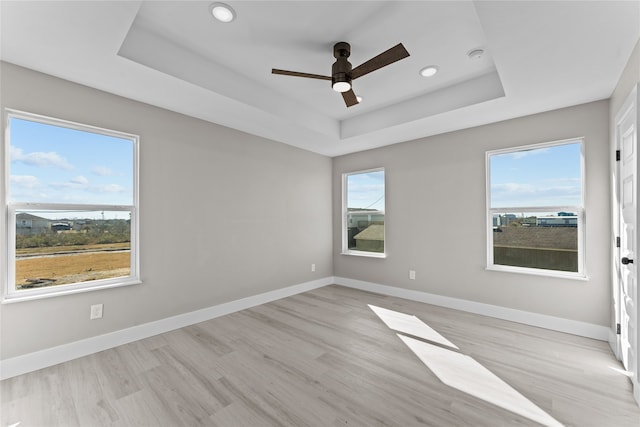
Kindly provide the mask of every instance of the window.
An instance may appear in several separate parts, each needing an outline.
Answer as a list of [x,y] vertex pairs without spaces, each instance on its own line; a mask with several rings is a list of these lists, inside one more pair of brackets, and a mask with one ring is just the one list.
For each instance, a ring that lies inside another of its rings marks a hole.
[[5,301],[30,299],[135,283],[139,283],[138,240],[138,136],[127,134],[7,109],[5,148],[5,221],[7,241],[3,296]]
[[385,257],[385,173],[383,168],[365,171],[343,174],[343,254],[360,255],[378,257]]
[[584,179],[583,140],[575,139],[496,151],[487,152],[488,246],[487,256],[489,269],[568,277],[585,277],[584,256]]

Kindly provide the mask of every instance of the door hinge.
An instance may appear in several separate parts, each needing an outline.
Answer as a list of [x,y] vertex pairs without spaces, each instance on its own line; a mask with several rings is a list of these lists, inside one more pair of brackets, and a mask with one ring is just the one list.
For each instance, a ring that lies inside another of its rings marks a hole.
[[621,327],[620,323],[617,323],[616,328],[616,334],[619,335],[621,334]]
[[617,237],[616,238],[616,247],[619,248],[621,247],[621,240],[619,236]]
[[621,155],[621,154],[620,150],[616,150],[616,161],[620,161]]

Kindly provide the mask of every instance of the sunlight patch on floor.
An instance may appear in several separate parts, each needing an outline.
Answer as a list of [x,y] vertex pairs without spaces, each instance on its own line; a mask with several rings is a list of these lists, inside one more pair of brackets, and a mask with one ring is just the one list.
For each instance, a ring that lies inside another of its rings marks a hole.
[[633,376],[633,373],[622,368],[616,367],[610,367],[610,369],[621,374],[630,378]]
[[459,348],[415,316],[371,305],[368,305],[371,309],[390,329],[427,340],[433,342],[452,348],[458,349]]
[[444,384],[546,426],[563,426],[560,423],[479,363],[469,356],[449,350],[398,334],[400,338],[416,355]]
[[443,383],[460,391],[546,426],[551,427],[562,427],[563,425],[516,390],[471,357],[451,349],[460,349],[415,316],[375,306],[369,305],[371,309],[390,329],[435,343],[431,344],[402,334],[396,334],[438,378]]

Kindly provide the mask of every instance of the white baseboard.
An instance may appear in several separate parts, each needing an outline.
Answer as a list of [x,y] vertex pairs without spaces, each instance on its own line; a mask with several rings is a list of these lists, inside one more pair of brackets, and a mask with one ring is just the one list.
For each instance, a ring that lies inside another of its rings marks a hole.
[[498,306],[373,283],[340,277],[328,277],[252,296],[121,330],[0,361],[0,380],[31,372],[111,348],[218,317],[269,302],[329,285],[334,284],[377,293],[455,309],[510,321],[610,342],[612,331],[604,326],[555,317]]
[[620,360],[620,356],[618,352],[617,335],[614,331],[613,329],[609,329],[608,335],[608,339],[609,345],[613,353],[618,360]]
[[611,331],[608,327],[594,324],[551,316],[509,308],[439,295],[389,286],[363,281],[339,277],[334,277],[334,283],[339,285],[372,292],[459,310],[543,328],[604,341],[609,341]]
[[0,361],[0,380],[5,379],[51,366],[121,345],[208,320],[238,311],[325,286],[333,283],[333,277],[327,277],[319,280],[307,282],[225,303],[199,310],[174,316],[156,321],[58,346]]

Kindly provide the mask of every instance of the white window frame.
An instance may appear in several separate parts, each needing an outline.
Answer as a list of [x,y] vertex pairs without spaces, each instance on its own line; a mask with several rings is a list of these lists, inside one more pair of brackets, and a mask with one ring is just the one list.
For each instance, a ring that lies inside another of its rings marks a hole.
[[[342,175],[342,219],[341,223],[342,247],[341,255],[349,255],[376,258],[386,258],[387,254],[386,225],[386,202],[387,180],[386,172],[384,167],[379,167],[370,169],[356,171],[344,173]],[[363,174],[372,172],[384,172],[385,198],[384,196],[385,206],[382,211],[377,211],[385,215],[384,234],[384,252],[378,252],[360,251],[348,248],[348,233],[347,229],[348,221],[348,205],[347,201],[348,189],[347,180],[349,176]]]
[[[0,235],[5,236],[5,244],[2,250],[2,269],[5,273],[2,278],[2,303],[16,302],[70,294],[108,288],[132,285],[141,283],[139,263],[139,136],[135,135],[22,111],[5,108],[4,172],[0,178],[4,181],[0,196],[3,202],[2,217]],[[12,203],[8,200],[9,192],[10,157],[10,122],[13,118],[25,120],[92,133],[130,140],[133,145],[133,205],[128,205],[37,203]],[[130,272],[128,276],[109,278],[76,283],[30,289],[16,290],[15,286],[16,226],[16,214],[17,210],[40,210],[80,212],[85,211],[121,211],[130,213],[130,231],[131,235],[130,250]]]
[[[585,144],[584,137],[577,137],[568,139],[495,150],[486,152],[486,206],[487,215],[486,220],[487,242],[487,270],[574,279],[587,280],[586,266],[585,221],[586,217],[585,206],[585,197],[586,189],[585,182],[586,178],[585,163]],[[491,156],[571,144],[580,142],[581,182],[581,204],[576,206],[537,206],[533,207],[521,206],[513,207],[507,206],[495,208],[491,206]],[[525,212],[529,213],[542,212],[564,212],[562,211],[576,212],[577,220],[577,226],[578,272],[573,272],[494,264],[493,232],[493,215],[508,212]]]

